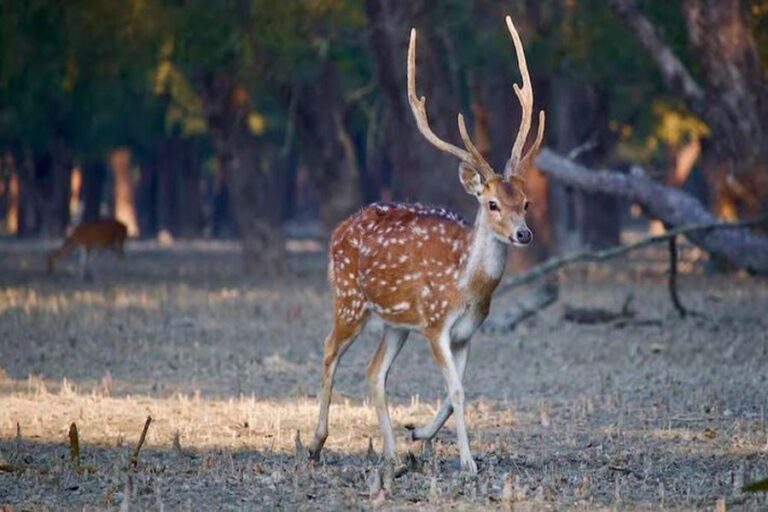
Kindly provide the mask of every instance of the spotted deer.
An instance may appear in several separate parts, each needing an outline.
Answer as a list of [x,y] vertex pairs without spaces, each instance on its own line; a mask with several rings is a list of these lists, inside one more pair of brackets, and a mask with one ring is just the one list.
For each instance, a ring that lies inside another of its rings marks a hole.
[[504,272],[509,245],[524,246],[532,242],[532,234],[525,221],[525,213],[529,205],[523,190],[523,171],[531,165],[543,138],[545,115],[540,111],[537,137],[525,155],[522,151],[532,124],[533,94],[522,43],[511,19],[507,16],[506,23],[514,44],[523,84],[512,87],[522,107],[522,121],[503,174],[497,174],[471,141],[462,115],[458,114],[458,127],[464,149],[440,139],[429,126],[424,98],[416,96],[416,29],[411,30],[407,62],[407,85],[409,102],[420,132],[433,146],[459,159],[459,179],[466,191],[478,199],[478,211],[472,227],[459,215],[444,208],[398,203],[377,203],[364,208],[338,225],[330,240],[328,275],[333,297],[333,327],[325,342],[318,424],[309,448],[311,457],[317,460],[328,434],[328,415],[334,376],[339,360],[355,339],[372,312],[378,315],[385,325],[381,340],[367,368],[370,390],[383,438],[383,455],[388,460],[396,460],[394,435],[388,411],[385,387],[389,370],[411,331],[418,331],[425,337],[447,387],[447,398],[433,420],[423,427],[410,430],[412,440],[432,438],[454,412],[462,468],[472,473],[478,471],[470,450],[464,415],[463,381],[472,335],[488,315],[492,295]]

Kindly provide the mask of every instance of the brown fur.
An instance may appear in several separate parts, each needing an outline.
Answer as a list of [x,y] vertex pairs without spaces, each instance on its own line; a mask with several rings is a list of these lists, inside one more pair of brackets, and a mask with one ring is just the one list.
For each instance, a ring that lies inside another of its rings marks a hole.
[[457,280],[463,266],[470,233],[468,226],[458,215],[443,209],[393,203],[371,205],[341,224],[332,234],[329,272],[335,300],[336,325],[355,327],[367,318],[369,305],[387,322],[424,329],[441,324],[446,312],[458,297]]
[[122,256],[124,244],[127,234],[127,227],[121,222],[115,219],[105,219],[91,222],[83,222],[75,228],[71,235],[66,238],[61,247],[49,253],[47,260],[49,273],[54,273],[56,261],[78,247],[82,247],[89,252],[96,248],[111,249]]

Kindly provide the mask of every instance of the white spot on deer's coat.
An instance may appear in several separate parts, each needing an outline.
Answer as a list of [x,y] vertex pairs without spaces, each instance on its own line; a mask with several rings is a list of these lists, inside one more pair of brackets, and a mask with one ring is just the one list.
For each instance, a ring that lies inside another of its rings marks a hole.
[[410,303],[408,302],[402,302],[392,306],[391,309],[393,312],[404,311],[410,309]]

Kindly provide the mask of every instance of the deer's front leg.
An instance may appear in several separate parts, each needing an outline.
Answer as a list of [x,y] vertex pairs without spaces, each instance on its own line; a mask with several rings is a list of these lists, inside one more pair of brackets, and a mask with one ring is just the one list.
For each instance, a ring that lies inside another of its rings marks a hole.
[[460,373],[451,347],[450,328],[446,327],[439,333],[433,335],[427,334],[433,354],[437,364],[440,369],[445,381],[451,405],[455,415],[457,438],[462,468],[473,474],[477,474],[477,467],[470,450],[464,414],[464,391]]
[[[430,422],[422,427],[413,429],[411,433],[411,440],[430,440],[436,435],[450,417],[453,412],[450,396],[447,395],[439,410]],[[467,340],[452,348],[453,357],[456,364],[457,370],[463,382],[470,348],[470,340]]]

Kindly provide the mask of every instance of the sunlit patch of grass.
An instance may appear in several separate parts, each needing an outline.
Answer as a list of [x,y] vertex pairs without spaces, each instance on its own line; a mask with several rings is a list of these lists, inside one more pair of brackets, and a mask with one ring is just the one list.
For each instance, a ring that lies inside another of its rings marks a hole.
[[118,288],[106,293],[100,290],[79,290],[68,293],[48,293],[40,292],[32,288],[8,287],[0,290],[0,315],[16,309],[27,315],[37,312],[42,312],[58,314],[69,312],[78,307],[104,307],[115,310],[133,308],[139,308],[147,310],[157,310],[167,297],[161,290],[153,289],[138,289]]
[[[317,415],[316,400],[307,397],[285,400],[256,399],[253,395],[230,398],[203,397],[201,393],[179,394],[164,398],[130,395],[120,397],[110,396],[100,390],[82,394],[66,378],[53,393],[41,378],[29,378],[26,391],[0,395],[0,438],[13,438],[19,423],[25,437],[45,442],[65,442],[70,423],[76,422],[84,443],[97,445],[114,446],[119,440],[137,438],[146,415],[152,415],[153,422],[146,441],[148,446],[169,447],[177,431],[184,446],[198,449],[221,448],[293,453],[295,432],[300,430],[304,439],[311,439]],[[378,439],[378,425],[374,409],[367,403],[341,399],[332,405],[330,415],[330,436],[326,446],[331,450],[359,453],[367,449],[369,438]],[[391,415],[395,424],[427,421],[435,411],[433,407],[412,399],[410,404],[391,407]]]

